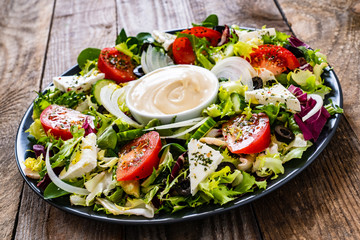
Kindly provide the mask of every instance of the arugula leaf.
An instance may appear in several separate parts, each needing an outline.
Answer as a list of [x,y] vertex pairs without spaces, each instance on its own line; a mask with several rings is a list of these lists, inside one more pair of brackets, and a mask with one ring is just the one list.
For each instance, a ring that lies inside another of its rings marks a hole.
[[78,64],[81,69],[83,69],[88,61],[90,61],[98,59],[100,54],[101,50],[97,48],[86,48],[80,53],[77,59]]
[[216,26],[218,26],[218,19],[217,15],[213,14],[209,15],[204,21],[203,20],[200,24],[192,23],[193,26],[201,26],[205,27],[212,28]]

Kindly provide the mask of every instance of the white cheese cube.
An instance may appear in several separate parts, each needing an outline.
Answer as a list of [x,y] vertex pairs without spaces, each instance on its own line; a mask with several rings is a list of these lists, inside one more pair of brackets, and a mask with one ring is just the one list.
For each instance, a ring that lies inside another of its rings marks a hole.
[[267,88],[259,89],[245,92],[245,99],[248,103],[251,99],[251,103],[257,104],[261,104],[265,105],[269,104],[284,103],[289,111],[295,112],[297,111],[301,111],[300,104],[299,100],[289,91],[282,85],[281,84],[277,84],[269,88]]
[[67,170],[64,168],[62,172],[60,173],[59,178],[62,179],[67,180],[81,177],[85,174],[92,171],[97,165],[97,156],[96,135],[93,133],[91,133],[84,138],[83,138],[79,149],[73,153],[71,157],[69,166]]
[[168,51],[169,47],[174,41],[176,39],[176,35],[171,34],[162,32],[157,30],[155,30],[152,32],[152,36],[157,42],[161,43],[165,50]]
[[195,195],[198,190],[198,185],[207,177],[216,170],[217,166],[219,165],[223,158],[220,152],[197,140],[193,139],[188,143],[188,153],[190,168],[190,183],[191,195]]
[[94,71],[91,75],[87,76],[72,76],[54,77],[53,80],[55,87],[62,91],[66,92],[71,91],[81,92],[89,90],[95,82],[105,77],[105,74]]
[[263,29],[255,31],[248,32],[246,31],[241,31],[237,30],[236,33],[239,37],[239,41],[250,43],[257,45],[259,45],[263,44],[262,37],[264,35],[268,34],[271,36],[276,35],[276,32],[274,28],[265,28],[267,29]]

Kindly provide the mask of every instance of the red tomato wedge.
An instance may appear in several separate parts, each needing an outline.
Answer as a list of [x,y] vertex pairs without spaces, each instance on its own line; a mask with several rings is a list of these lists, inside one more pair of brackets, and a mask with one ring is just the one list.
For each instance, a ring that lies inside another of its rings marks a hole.
[[184,30],[180,33],[190,34],[200,38],[204,38],[204,37],[209,41],[211,46],[217,46],[218,43],[221,37],[221,33],[215,30],[208,28],[200,26],[197,26],[192,28]]
[[277,75],[287,70],[288,69],[293,70],[299,67],[300,63],[293,53],[283,47],[269,44],[264,44],[266,45],[261,45],[250,54],[250,62],[253,67],[265,68],[266,69]]
[[[176,38],[172,46],[172,50],[174,58],[175,63],[178,64],[194,64],[196,57],[190,41],[188,38],[184,37],[180,37]],[[199,26],[184,30],[180,33],[190,34],[200,38],[204,38],[204,37],[209,41],[211,46],[216,46],[218,43],[221,37],[221,33],[215,30],[208,28]]]
[[70,131],[71,126],[76,125],[80,128],[82,127],[87,118],[90,118],[90,116],[83,114],[78,111],[61,106],[55,105],[50,105],[41,113],[40,118],[41,123],[44,129],[47,134],[51,134],[58,138],[65,140],[69,139],[73,137]]
[[178,64],[192,64],[195,62],[196,58],[195,54],[192,47],[191,43],[188,38],[184,37],[176,38],[172,46],[172,50],[175,63]]
[[160,151],[162,146],[159,133],[154,131],[151,131],[134,140],[127,144],[120,150],[119,155],[119,161],[117,170],[116,174],[117,178],[117,181],[136,180],[145,178],[149,176],[153,172],[153,168],[157,168],[159,163],[159,159],[158,155]]
[[133,71],[135,67],[131,59],[131,57],[119,51],[115,48],[104,48],[101,52],[98,61],[98,68],[101,72],[105,73],[105,78],[113,80],[119,83],[131,81],[137,79]]
[[241,154],[239,153],[246,154],[258,153],[266,149],[269,145],[271,140],[270,127],[269,119],[267,115],[263,113],[253,114],[249,120],[246,120],[246,115],[240,115],[230,119],[227,123],[223,124],[222,129],[223,135],[229,149],[232,153]]

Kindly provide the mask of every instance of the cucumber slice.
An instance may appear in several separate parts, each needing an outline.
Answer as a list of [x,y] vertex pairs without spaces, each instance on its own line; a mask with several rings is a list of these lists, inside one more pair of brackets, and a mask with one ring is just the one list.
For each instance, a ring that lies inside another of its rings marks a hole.
[[100,96],[101,88],[112,83],[116,84],[116,82],[112,80],[104,79],[100,79],[102,80],[98,80],[92,87],[92,93],[96,101],[99,105],[104,105],[102,104]]

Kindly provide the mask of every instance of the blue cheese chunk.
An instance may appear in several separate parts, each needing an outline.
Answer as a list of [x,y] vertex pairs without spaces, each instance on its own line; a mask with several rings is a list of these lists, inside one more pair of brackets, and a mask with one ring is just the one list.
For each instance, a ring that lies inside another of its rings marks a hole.
[[64,92],[72,91],[81,92],[89,90],[95,82],[105,77],[105,73],[100,73],[97,71],[93,71],[90,75],[86,76],[70,76],[54,77],[53,80],[54,86],[60,90]]
[[217,166],[219,165],[223,158],[220,152],[197,140],[193,139],[188,143],[188,153],[190,168],[190,183],[191,195],[195,195],[198,190],[198,185],[207,177],[216,170]]
[[269,104],[284,103],[289,111],[294,112],[301,111],[300,104],[299,100],[289,91],[282,85],[281,84],[277,84],[273,86],[272,87],[254,90],[245,92],[245,99],[247,102],[251,101],[251,103],[257,104],[261,104],[265,105]]

